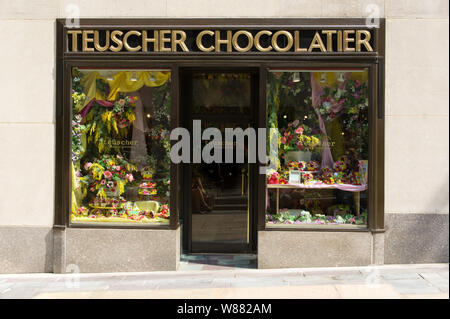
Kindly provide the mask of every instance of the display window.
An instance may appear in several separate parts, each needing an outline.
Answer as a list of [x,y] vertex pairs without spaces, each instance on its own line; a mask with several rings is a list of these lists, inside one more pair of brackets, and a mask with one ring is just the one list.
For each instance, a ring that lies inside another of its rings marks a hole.
[[267,124],[268,132],[267,153],[272,165],[266,174],[266,196],[265,211],[266,227],[284,227],[321,226],[340,227],[344,226],[367,228],[368,205],[369,125],[369,72],[367,68],[343,69],[270,69],[267,78]]
[[125,70],[72,68],[72,140],[71,163],[72,178],[71,197],[71,223],[105,223],[146,225],[151,224],[169,225],[170,209],[170,147],[171,71],[162,69],[135,69]]

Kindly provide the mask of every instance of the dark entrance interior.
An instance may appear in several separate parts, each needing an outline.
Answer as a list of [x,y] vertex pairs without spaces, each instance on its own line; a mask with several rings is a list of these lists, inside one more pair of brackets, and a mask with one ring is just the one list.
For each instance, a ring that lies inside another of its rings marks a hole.
[[[185,252],[194,253],[248,253],[256,250],[256,218],[253,192],[255,188],[255,164],[248,163],[248,140],[245,138],[244,147],[237,142],[225,142],[225,130],[230,129],[255,127],[257,106],[258,70],[244,69],[205,69],[181,69],[181,85],[182,125],[189,130],[191,138],[191,164],[182,164],[183,188],[182,192],[183,213],[183,247]],[[206,145],[212,145],[210,140],[201,140],[201,150],[194,148],[193,139],[197,131],[203,133],[207,128],[214,128],[216,133],[221,136],[221,142],[214,142],[221,150],[218,156],[215,150],[207,153],[217,155],[211,163],[205,163],[203,156],[200,163],[194,161],[194,157],[199,156]],[[225,163],[226,152],[233,152],[233,163]],[[243,161],[237,161],[235,155],[240,152],[243,156]]]

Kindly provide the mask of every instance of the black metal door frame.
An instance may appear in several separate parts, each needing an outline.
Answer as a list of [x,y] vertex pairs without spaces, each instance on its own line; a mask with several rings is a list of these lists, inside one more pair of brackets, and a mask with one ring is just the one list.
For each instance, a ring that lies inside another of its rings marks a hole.
[[[180,166],[181,188],[181,212],[183,223],[183,251],[187,253],[247,253],[256,252],[257,242],[257,197],[258,167],[256,163],[249,165],[248,180],[249,186],[248,201],[249,221],[248,219],[249,233],[249,241],[247,244],[233,243],[196,243],[193,247],[192,238],[192,194],[191,190],[192,180],[192,168],[191,164],[182,163]],[[259,98],[259,68],[252,68],[236,66],[234,67],[192,67],[180,68],[179,72],[180,86],[180,125],[189,130],[192,137],[192,98],[191,94],[192,90],[192,74],[196,72],[224,73],[237,72],[248,72],[252,74],[251,87],[251,105],[250,127],[257,128],[258,124]],[[192,150],[191,152],[191,161],[192,159]]]

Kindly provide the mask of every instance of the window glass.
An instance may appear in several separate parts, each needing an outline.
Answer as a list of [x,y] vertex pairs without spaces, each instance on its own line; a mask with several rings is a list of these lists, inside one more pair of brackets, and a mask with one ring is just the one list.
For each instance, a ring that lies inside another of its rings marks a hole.
[[287,227],[307,225],[329,225],[359,227],[367,227],[368,183],[368,144],[369,140],[368,121],[369,98],[368,93],[368,69],[329,70],[272,70],[268,72],[267,95],[267,120],[268,136],[267,153],[272,163],[272,168],[267,170],[266,215],[266,224],[270,227],[282,226]]
[[248,73],[227,72],[229,73],[195,73],[193,76],[193,114],[250,114],[251,98],[250,92],[251,82],[251,75]]
[[170,141],[169,137],[171,100],[170,91],[170,70],[110,70],[73,68],[72,73],[72,166],[71,223],[101,223],[168,224],[170,213],[169,203],[170,183]]

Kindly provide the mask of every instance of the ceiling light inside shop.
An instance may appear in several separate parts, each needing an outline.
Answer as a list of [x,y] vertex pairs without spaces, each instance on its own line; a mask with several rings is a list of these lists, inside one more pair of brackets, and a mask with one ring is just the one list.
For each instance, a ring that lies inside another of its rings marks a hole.
[[156,81],[156,79],[153,72],[151,73],[150,74],[149,81],[154,82]]
[[293,77],[293,82],[300,82],[300,73],[298,72],[294,72]]
[[321,73],[321,76],[320,83],[325,83],[326,81],[326,73]]
[[132,74],[132,78],[131,76],[130,81],[136,82],[137,80],[135,72],[133,72]]
[[108,72],[106,75],[106,80],[109,81],[113,81],[113,73],[112,72]]
[[346,81],[345,80],[344,77],[344,73],[340,72],[339,71],[337,81],[342,82]]

